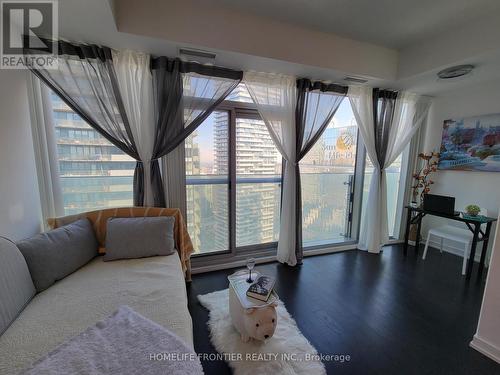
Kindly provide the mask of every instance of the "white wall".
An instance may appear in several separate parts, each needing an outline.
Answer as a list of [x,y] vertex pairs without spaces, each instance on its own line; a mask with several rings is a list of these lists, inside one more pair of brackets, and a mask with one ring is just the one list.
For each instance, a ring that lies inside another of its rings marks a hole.
[[492,256],[480,314],[477,331],[471,343],[472,347],[500,363],[500,230],[496,232],[494,250]]
[[[500,81],[494,81],[443,94],[435,98],[429,114],[429,120],[425,133],[423,151],[428,152],[433,150],[439,151],[442,132],[442,124],[445,119],[495,113],[500,113]],[[499,213],[500,199],[500,172],[443,171],[439,171],[431,177],[436,183],[431,189],[432,193],[447,195],[456,197],[456,208],[460,210],[469,204],[476,204],[488,210],[488,216],[497,217]],[[429,225],[439,225],[439,223],[445,223],[445,219],[426,217],[424,221],[423,231],[424,235]],[[444,249],[453,252],[453,243],[449,247]],[[492,240],[488,246],[492,248]]]
[[22,239],[40,231],[41,227],[41,214],[30,122],[26,77],[27,71],[13,70],[0,70],[0,234],[14,240]]

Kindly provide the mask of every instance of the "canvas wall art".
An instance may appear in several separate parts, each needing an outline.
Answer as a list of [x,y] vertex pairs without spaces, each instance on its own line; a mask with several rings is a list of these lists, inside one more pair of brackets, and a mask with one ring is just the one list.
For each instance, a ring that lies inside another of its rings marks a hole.
[[440,156],[438,168],[444,170],[462,170],[481,171],[500,172],[500,114],[491,114],[465,118],[445,120],[443,126],[442,140],[440,150]]

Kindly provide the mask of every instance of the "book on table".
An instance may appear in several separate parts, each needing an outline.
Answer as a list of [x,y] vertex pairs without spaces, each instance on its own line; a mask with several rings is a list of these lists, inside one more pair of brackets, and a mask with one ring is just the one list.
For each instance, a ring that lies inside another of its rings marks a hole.
[[[244,309],[250,308],[263,307],[269,305],[278,300],[278,296],[274,290],[270,294],[269,298],[265,301],[253,298],[248,296],[247,292],[249,288],[252,284],[247,283],[248,273],[244,271],[240,271],[228,276],[228,278],[230,285],[233,289],[239,300]],[[260,272],[253,272],[252,275],[256,278],[253,280],[257,281],[260,276]]]
[[267,301],[269,297],[273,290],[275,282],[275,278],[271,276],[261,275],[256,278],[255,282],[251,284],[246,293],[250,297],[263,301]]

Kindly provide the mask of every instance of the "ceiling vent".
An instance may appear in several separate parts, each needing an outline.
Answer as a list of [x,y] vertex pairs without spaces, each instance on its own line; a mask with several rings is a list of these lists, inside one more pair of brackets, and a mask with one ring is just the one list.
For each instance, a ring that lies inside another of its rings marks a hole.
[[187,58],[188,60],[195,61],[203,63],[213,63],[215,62],[216,54],[212,52],[194,49],[180,48],[179,49],[179,54],[181,57],[183,56]]
[[345,81],[353,83],[359,83],[359,84],[363,83],[367,83],[369,81],[366,79],[358,77],[354,77],[348,76],[349,77],[345,77],[344,80]]
[[440,79],[451,79],[461,77],[471,73],[474,68],[474,65],[466,64],[468,65],[460,65],[447,68],[438,72],[437,75]]

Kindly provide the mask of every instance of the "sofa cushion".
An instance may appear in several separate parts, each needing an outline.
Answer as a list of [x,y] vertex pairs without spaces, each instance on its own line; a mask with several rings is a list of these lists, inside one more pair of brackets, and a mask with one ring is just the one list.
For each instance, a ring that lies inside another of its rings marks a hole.
[[138,258],[161,255],[169,255],[175,252],[174,231],[174,217],[142,217],[138,218],[110,218],[107,223],[106,250],[104,257],[105,261],[120,259],[127,259]]
[[35,288],[33,283],[25,260],[18,248],[13,242],[0,236],[0,335],[7,329],[32,298],[35,294]]
[[98,244],[91,225],[88,219],[81,219],[75,222],[48,232],[39,234],[31,238],[20,241],[17,245],[24,256],[37,292],[41,292],[86,264],[98,254]]

